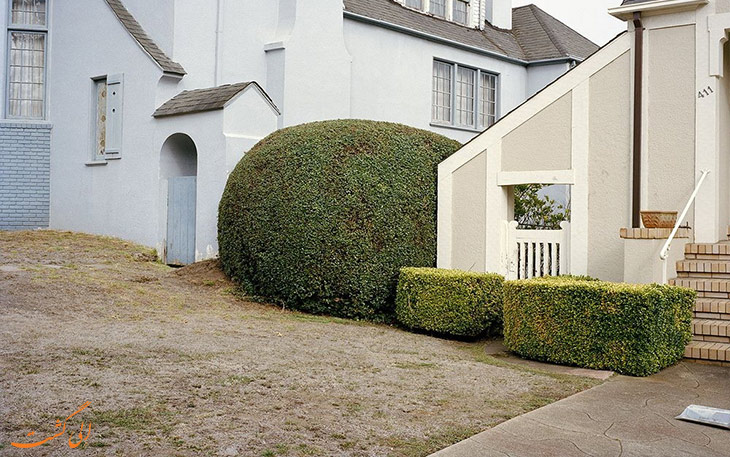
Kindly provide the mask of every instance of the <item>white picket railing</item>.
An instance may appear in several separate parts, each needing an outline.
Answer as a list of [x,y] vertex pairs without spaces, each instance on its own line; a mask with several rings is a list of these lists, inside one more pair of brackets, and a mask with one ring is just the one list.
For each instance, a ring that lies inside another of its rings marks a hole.
[[509,222],[505,221],[506,238],[505,236],[508,273],[508,279],[528,279],[536,277],[565,275],[570,274],[570,225],[567,221],[560,224],[561,230],[526,230],[518,229],[518,223],[514,221]]

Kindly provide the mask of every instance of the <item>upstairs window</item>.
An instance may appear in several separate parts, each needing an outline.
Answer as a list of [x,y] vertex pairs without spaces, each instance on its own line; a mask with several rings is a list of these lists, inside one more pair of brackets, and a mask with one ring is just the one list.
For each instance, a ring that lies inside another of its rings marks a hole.
[[472,129],[484,129],[494,124],[497,119],[497,76],[486,71],[451,63],[434,60],[433,71],[432,110],[432,123],[437,124]]
[[462,0],[453,0],[453,21],[464,25],[468,25],[469,2]]
[[446,4],[447,0],[430,0],[430,13],[434,15],[442,18],[446,18]]
[[423,9],[423,0],[406,0],[406,6],[416,9],[421,10]]
[[10,19],[7,32],[9,43],[7,65],[7,117],[18,118],[41,119],[45,114],[46,55],[47,37],[47,0],[10,0]]

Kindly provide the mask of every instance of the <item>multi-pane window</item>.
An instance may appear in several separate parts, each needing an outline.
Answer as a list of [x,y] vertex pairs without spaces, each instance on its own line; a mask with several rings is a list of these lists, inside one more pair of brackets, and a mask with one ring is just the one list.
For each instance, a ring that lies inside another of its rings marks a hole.
[[460,0],[453,0],[453,21],[457,22],[461,24],[468,25],[468,15],[469,5],[468,1]]
[[475,87],[477,71],[466,67],[457,67],[456,94],[455,92],[456,125],[474,127],[475,93]]
[[430,0],[430,13],[434,15],[442,18],[446,18],[446,4],[447,0]]
[[423,8],[423,0],[406,0],[406,6],[417,9],[422,10]]
[[497,78],[495,75],[484,72],[480,72],[481,79],[480,84],[479,109],[479,128],[485,128],[491,126],[496,122],[496,113],[497,109],[496,96],[496,88]]
[[497,113],[497,76],[485,71],[450,63],[434,60],[433,72],[432,121],[439,124],[444,124],[474,129],[488,127],[496,123]]
[[432,119],[437,122],[444,123],[452,123],[452,79],[453,65],[434,60],[433,73],[432,110]]
[[8,99],[7,108],[9,117],[30,118],[43,118],[45,109],[45,81],[47,26],[47,5],[46,0],[12,0],[10,6],[10,19],[8,29],[9,48],[7,77]]

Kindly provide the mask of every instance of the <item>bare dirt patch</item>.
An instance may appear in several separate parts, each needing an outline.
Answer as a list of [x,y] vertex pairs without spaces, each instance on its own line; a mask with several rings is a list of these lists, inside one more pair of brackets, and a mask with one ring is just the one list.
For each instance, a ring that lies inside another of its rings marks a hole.
[[[201,455],[286,456],[338,455],[347,456],[422,456],[518,415],[597,384],[588,378],[547,373],[486,356],[483,342],[465,344],[409,333],[386,326],[295,313],[239,299],[214,260],[178,270],[153,262],[150,250],[115,239],[62,232],[38,231],[34,232],[0,232],[0,266],[13,266],[0,271],[0,455],[25,455],[29,452],[11,447],[9,443],[23,441],[31,430],[39,437],[54,435],[54,424],[90,400],[91,406],[78,416],[94,425],[84,455]],[[65,436],[34,449],[32,455],[63,455],[72,453]],[[73,422],[67,434],[78,433],[79,422]]]

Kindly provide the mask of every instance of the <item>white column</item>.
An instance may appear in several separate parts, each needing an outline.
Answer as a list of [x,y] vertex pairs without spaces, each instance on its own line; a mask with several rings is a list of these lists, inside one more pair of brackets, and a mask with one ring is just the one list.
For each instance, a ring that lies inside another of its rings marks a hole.
[[[500,140],[486,151],[486,207],[485,230],[485,271],[507,275],[509,267],[503,252],[500,237],[493,235],[501,233],[503,220],[508,219],[510,207],[507,188],[498,185],[498,175],[501,170],[502,141]],[[494,255],[501,252],[501,255]]]
[[570,270],[572,274],[581,275],[587,274],[588,264],[588,195],[589,189],[588,176],[589,146],[590,90],[588,78],[573,89],[572,94],[572,167],[575,173],[575,183],[571,190],[571,200],[570,253]]

